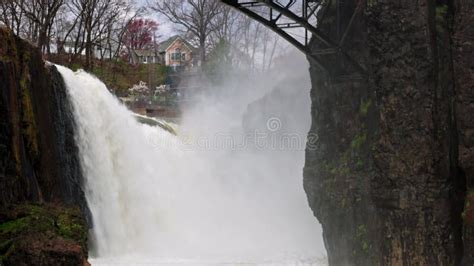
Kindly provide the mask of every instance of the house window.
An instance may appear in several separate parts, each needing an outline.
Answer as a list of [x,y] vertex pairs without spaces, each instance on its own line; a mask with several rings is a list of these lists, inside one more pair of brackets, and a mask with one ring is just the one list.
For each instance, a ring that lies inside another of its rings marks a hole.
[[181,52],[179,48],[175,50],[176,51],[171,54],[171,59],[177,61],[178,61],[182,60],[181,56]]
[[184,53],[181,54],[181,58],[184,62],[186,59],[186,54]]
[[142,58],[143,63],[147,63],[147,58],[148,57],[144,56]]
[[177,60],[175,61],[181,60],[181,53],[177,52],[174,53],[173,52],[171,56],[172,60]]

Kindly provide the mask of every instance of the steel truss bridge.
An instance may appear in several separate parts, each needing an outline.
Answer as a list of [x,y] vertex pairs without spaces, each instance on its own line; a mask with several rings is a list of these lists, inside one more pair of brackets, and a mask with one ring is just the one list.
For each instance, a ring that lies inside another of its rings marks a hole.
[[[346,73],[346,76],[355,76],[364,77],[365,69],[342,48],[352,27],[354,20],[362,8],[362,0],[359,0],[347,25],[342,29],[341,16],[341,5],[344,0],[256,0],[252,1],[248,0],[221,0],[223,3],[235,8],[249,17],[261,23],[279,35],[305,54],[315,64],[321,69],[329,74],[330,72],[324,62],[327,56],[337,57],[339,60],[343,60],[352,66],[352,73]],[[336,20],[332,19],[330,23],[334,23],[337,30],[337,37],[335,40],[325,36],[318,28],[318,24],[323,24],[325,18],[324,14],[331,5],[336,6]],[[310,39],[312,43],[310,49]],[[313,42],[317,42],[315,46]]]

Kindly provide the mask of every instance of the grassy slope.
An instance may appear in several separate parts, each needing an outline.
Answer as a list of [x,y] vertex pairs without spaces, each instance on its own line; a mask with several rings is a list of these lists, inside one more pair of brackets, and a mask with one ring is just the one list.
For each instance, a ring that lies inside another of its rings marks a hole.
[[[127,95],[127,89],[132,87],[134,84],[138,84],[141,80],[152,86],[157,86],[165,83],[169,72],[169,68],[165,66],[157,64],[135,65],[130,64],[119,59],[120,60],[108,60],[100,61],[98,60],[94,62],[94,66],[91,72],[104,82],[110,90],[114,91],[117,95],[122,96]],[[74,70],[84,68],[85,62],[79,58],[74,61],[76,62],[71,62],[67,56],[60,57],[56,56],[48,59],[55,63],[67,66]]]

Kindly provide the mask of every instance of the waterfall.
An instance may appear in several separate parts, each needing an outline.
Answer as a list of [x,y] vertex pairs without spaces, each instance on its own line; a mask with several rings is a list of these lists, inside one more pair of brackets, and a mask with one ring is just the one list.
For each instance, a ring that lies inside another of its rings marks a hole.
[[198,136],[198,130],[185,138],[171,134],[162,128],[138,123],[131,112],[117,100],[97,78],[83,71],[74,72],[62,66],[56,66],[64,79],[73,107],[76,124],[76,137],[85,179],[85,194],[92,214],[93,226],[90,235],[92,264],[111,263],[123,263],[127,265],[141,263],[151,264],[168,263],[199,264],[203,265],[227,263],[302,263],[317,265],[316,258],[325,254],[320,229],[309,208],[302,187],[301,173],[304,160],[304,152],[289,156],[270,156],[260,153],[223,150],[213,151],[189,148],[186,139]]

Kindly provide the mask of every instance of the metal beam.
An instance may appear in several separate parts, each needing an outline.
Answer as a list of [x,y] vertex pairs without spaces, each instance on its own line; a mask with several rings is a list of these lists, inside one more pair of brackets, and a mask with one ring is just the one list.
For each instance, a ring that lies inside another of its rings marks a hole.
[[[319,67],[324,71],[328,72],[321,60],[320,55],[338,54],[355,68],[358,73],[365,74],[365,69],[346,52],[342,50],[342,46],[353,23],[355,17],[361,8],[360,0],[347,28],[342,33],[340,28],[340,13],[337,14],[338,40],[333,41],[324,34],[309,22],[310,17],[314,15],[318,9],[325,2],[322,0],[303,0],[303,7],[301,17],[289,9],[296,3],[296,0],[291,0],[285,5],[273,0],[259,0],[240,2],[237,0],[220,0],[224,3],[237,9],[251,18],[263,24],[285,39],[298,49],[304,53]],[[305,39],[303,44],[282,29],[295,28],[300,28],[305,29]],[[265,6],[269,8],[270,16],[268,19],[250,9],[256,6]],[[315,51],[310,49],[308,39],[308,32],[322,45],[321,49]],[[283,16],[292,22],[275,23]],[[279,13],[275,18],[273,13]],[[310,3],[314,4],[311,8]]]
[[245,7],[254,7],[265,6],[265,4],[260,2],[253,1],[251,2],[242,2],[238,4],[242,6]]
[[[327,70],[315,55],[311,54],[308,47],[302,44],[297,40],[282,29],[275,27],[275,23],[271,21],[267,20],[258,14],[246,8],[242,8],[237,5],[236,6],[232,5],[240,11],[248,16],[253,19],[261,23],[265,26],[269,28],[286,40],[291,44],[308,56],[318,67],[325,71]],[[224,2],[237,2],[230,0],[221,0]]]
[[[335,48],[339,46],[321,33],[317,28],[311,25],[308,21],[301,18],[295,14],[291,11],[283,8],[279,5],[275,4],[274,0],[255,0],[266,4],[270,7],[274,9],[282,14],[286,17],[291,19],[298,23],[300,23],[304,28],[309,30],[313,35],[315,37],[324,44],[330,46],[327,48]],[[365,70],[350,56],[344,51],[340,49],[339,51],[344,58],[349,62],[356,68],[359,73],[365,74]]]
[[281,5],[275,4],[274,0],[256,0],[256,1],[264,3],[271,8],[277,11],[282,14],[286,17],[292,20],[297,23],[301,24],[304,28],[308,29],[313,35],[315,37],[320,40],[320,41],[326,45],[331,47],[335,47],[336,45],[320,32],[317,28],[313,26],[306,20],[305,20],[294,13],[290,10],[280,6]]

